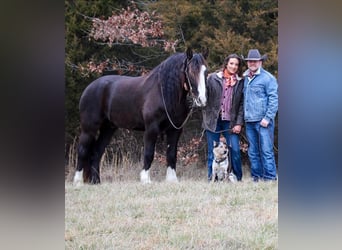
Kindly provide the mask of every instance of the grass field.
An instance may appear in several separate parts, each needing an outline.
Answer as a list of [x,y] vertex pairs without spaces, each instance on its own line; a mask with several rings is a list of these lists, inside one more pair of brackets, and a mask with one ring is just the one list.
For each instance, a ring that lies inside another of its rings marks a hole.
[[143,185],[137,180],[103,181],[101,185],[92,186],[88,184],[76,189],[68,180],[65,185],[65,249],[72,249],[232,249],[278,249],[278,182],[264,182],[254,183],[246,176],[242,183],[209,183],[204,180],[187,178],[183,176],[177,184],[167,183],[162,180],[154,181],[152,173],[152,184]]

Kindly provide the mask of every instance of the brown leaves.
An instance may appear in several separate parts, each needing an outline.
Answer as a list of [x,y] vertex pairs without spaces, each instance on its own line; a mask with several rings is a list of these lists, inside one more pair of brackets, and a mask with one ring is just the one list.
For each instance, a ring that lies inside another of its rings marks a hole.
[[156,12],[149,13],[145,11],[141,11],[133,6],[134,10],[128,7],[127,10],[122,9],[122,13],[116,15],[113,11],[113,15],[106,19],[92,18],[93,26],[89,36],[96,40],[100,40],[107,43],[110,47],[114,43],[127,43],[131,42],[134,44],[139,44],[143,47],[155,46],[159,44],[164,47],[165,50],[169,50],[173,49],[177,41],[172,42],[162,39],[164,34],[162,23],[158,18]]
[[201,138],[192,138],[188,144],[187,145],[183,145],[178,147],[177,156],[182,162],[182,165],[188,165],[192,163],[197,163],[199,159],[199,155],[198,153],[201,141]]
[[108,65],[109,59],[106,60],[106,61],[99,63],[101,64],[96,64],[95,62],[91,61],[87,64],[87,66],[90,72],[91,72],[103,73],[103,71],[106,67]]
[[[149,13],[145,11],[140,11],[133,2],[132,7],[128,7],[117,14],[114,12],[107,18],[103,17],[97,18],[92,18],[92,28],[89,34],[89,37],[102,43],[99,44],[106,44],[111,47],[113,44],[118,45],[136,44],[145,47],[159,46],[165,50],[174,52],[176,51],[175,47],[179,40],[169,41],[164,38],[164,32],[162,23],[156,12]],[[134,62],[128,62],[124,60],[119,61],[117,58],[112,58],[111,60],[99,61],[92,59],[87,63],[79,66],[78,67],[83,76],[87,77],[91,74],[101,75],[105,70],[114,71],[118,74],[121,74],[129,72],[134,72],[142,75],[147,73],[147,72],[144,66],[135,65]]]
[[84,77],[89,77],[91,73],[98,75],[99,75],[103,74],[106,70],[110,71],[114,71],[119,75],[123,74],[127,72],[134,72],[139,74],[140,75],[144,75],[148,73],[149,71],[143,66],[136,65],[133,63],[116,61],[112,61],[108,59],[105,59],[107,60],[101,62],[97,62],[94,60],[90,60],[87,64],[83,65],[78,65],[78,68]]
[[[203,160],[200,156],[203,152],[207,153],[206,150],[207,149],[203,150],[206,145],[206,140],[202,140],[201,137],[194,137],[189,141],[185,143],[179,143],[177,151],[177,158],[179,162],[182,166],[187,166],[193,164],[199,163]],[[161,149],[157,149],[155,153],[154,160],[155,161],[162,165],[166,165],[166,161],[165,150]],[[247,153],[248,147],[248,143],[243,140],[240,140],[240,149],[243,154]],[[219,139],[225,142],[225,138],[222,137]]]

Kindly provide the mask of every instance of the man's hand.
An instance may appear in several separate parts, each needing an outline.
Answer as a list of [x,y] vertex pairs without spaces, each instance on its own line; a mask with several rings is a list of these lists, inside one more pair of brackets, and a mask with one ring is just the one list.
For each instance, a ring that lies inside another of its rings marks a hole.
[[266,128],[268,126],[269,122],[268,120],[267,122],[267,120],[263,118],[260,123],[261,126]]

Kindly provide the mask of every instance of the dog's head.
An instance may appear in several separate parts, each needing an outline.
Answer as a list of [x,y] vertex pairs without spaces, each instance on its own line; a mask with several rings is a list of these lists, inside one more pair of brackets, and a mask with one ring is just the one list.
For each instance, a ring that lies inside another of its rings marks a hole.
[[216,160],[217,158],[218,160],[226,158],[228,155],[228,148],[226,143],[222,141],[218,142],[214,141],[214,145],[213,152]]

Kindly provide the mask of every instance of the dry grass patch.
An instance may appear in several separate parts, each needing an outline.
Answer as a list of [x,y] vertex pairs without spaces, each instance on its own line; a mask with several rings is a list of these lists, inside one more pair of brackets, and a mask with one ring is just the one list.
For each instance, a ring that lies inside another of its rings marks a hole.
[[155,182],[150,185],[143,185],[136,181],[126,181],[109,183],[93,186],[87,185],[77,188],[66,182],[65,205],[65,243],[66,249],[278,249],[278,189],[277,182],[257,183],[246,181],[234,184],[228,183],[219,183],[209,184],[203,181],[184,180],[177,184],[172,184],[164,182]]

